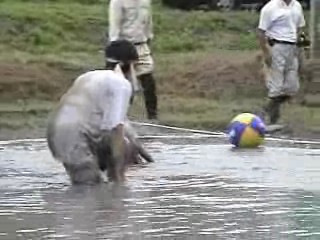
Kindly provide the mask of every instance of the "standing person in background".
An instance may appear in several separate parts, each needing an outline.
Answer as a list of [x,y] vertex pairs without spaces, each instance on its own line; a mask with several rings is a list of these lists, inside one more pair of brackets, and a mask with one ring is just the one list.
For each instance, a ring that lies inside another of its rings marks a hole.
[[288,100],[297,93],[300,87],[298,69],[299,71],[298,49],[297,44],[301,30],[301,28],[305,26],[305,21],[302,6],[297,0],[271,0],[261,9],[258,31],[258,39],[264,56],[266,84],[268,89],[268,95],[269,101],[264,108],[264,112],[268,114],[270,119],[270,124],[276,124],[280,117],[280,105]]
[[121,39],[127,40],[133,43],[137,50],[139,57],[139,59],[135,66],[136,75],[140,82],[143,89],[145,104],[148,119],[157,119],[158,115],[157,108],[157,102],[156,83],[153,74],[154,64],[150,49],[150,43],[153,38],[152,8],[150,0],[111,0],[109,6],[109,41],[115,41]]

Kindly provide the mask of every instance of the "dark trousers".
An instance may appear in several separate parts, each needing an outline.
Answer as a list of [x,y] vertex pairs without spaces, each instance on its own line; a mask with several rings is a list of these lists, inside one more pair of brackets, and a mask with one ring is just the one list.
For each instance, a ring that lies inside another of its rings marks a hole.
[[156,89],[156,83],[152,73],[148,73],[150,74],[144,74],[138,77],[140,81],[141,85],[143,89],[144,98],[145,106],[147,111],[147,115],[148,119],[157,119],[158,114],[157,110],[158,111],[157,107],[158,103]]

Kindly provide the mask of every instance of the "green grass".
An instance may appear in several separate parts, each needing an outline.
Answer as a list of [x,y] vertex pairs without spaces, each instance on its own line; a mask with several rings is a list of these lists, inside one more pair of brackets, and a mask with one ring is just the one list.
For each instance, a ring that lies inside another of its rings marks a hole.
[[[174,126],[201,129],[205,129],[213,131],[218,130],[225,130],[231,119],[240,113],[247,112],[254,112],[260,108],[263,103],[263,99],[247,98],[239,99],[236,101],[226,101],[198,98],[194,98],[190,99],[182,97],[173,97],[169,95],[161,95],[159,100],[160,116],[160,123]],[[47,121],[47,115],[54,105],[54,103],[47,101],[30,100],[25,102],[20,101],[16,103],[4,103],[0,104],[0,128],[16,130],[21,129],[42,129],[46,127]],[[281,122],[287,124],[291,132],[298,136],[307,136],[311,133],[319,133],[320,129],[320,113],[318,108],[313,108],[292,104],[283,106],[283,115]],[[142,97],[139,94],[135,99],[134,104],[128,113],[131,119],[145,121],[146,114]]]
[[[108,7],[105,1],[22,1],[2,0],[0,4],[0,41],[1,49],[8,53],[14,50],[16,58],[15,60],[29,58],[34,60],[40,56],[45,56],[52,61],[52,55],[67,61],[88,56],[98,60],[99,50],[102,50],[105,42],[108,25]],[[258,14],[252,13],[245,14],[238,12],[225,13],[215,12],[201,12],[197,11],[185,12],[163,8],[157,1],[154,6],[155,39],[153,45],[154,52],[160,53],[185,52],[220,48],[225,49],[254,49],[256,45],[255,37],[253,31],[257,23]],[[7,57],[12,55],[3,53]],[[87,2],[91,4],[82,4]]]
[[[4,49],[9,51],[13,49],[20,59],[29,58],[34,59],[45,56],[49,58],[53,55],[65,58],[67,62],[70,56],[77,52],[81,55],[96,55],[98,50],[103,46],[104,31],[106,23],[102,6],[97,4],[93,5],[83,5],[73,2],[68,3],[54,2],[46,2],[42,3],[36,2],[4,1],[0,4],[0,17],[2,26],[0,32],[0,43]],[[70,59],[76,59],[78,54]]]
[[[243,112],[250,112],[255,108],[258,110],[257,106],[262,103],[261,99],[258,104],[256,100],[245,99],[240,101],[232,101],[224,102],[217,100],[198,98],[192,98],[192,101],[185,98],[173,97],[164,95],[160,99],[160,118],[161,122],[169,125],[189,127],[193,128],[217,130],[224,129],[229,121],[237,114]],[[135,104],[131,110],[130,115],[138,119],[143,119],[146,115],[144,108],[143,102],[141,98],[136,98]]]

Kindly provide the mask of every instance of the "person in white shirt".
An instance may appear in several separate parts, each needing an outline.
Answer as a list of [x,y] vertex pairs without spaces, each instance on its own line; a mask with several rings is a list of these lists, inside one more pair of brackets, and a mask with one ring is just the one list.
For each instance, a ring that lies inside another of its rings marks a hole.
[[297,93],[300,87],[298,69],[299,71],[298,49],[297,44],[300,32],[305,25],[305,21],[302,6],[297,0],[270,0],[261,10],[258,28],[258,37],[261,49],[264,55],[266,84],[268,91],[268,96],[269,100],[267,104],[264,108],[264,112],[268,114],[270,119],[270,124],[274,124],[277,123],[280,117],[280,105],[288,100]]
[[121,39],[125,39],[133,43],[138,51],[139,58],[136,64],[134,65],[137,77],[140,81],[143,91],[148,120],[149,119],[157,119],[158,115],[158,102],[156,84],[153,73],[154,69],[154,63],[150,48],[150,43],[153,38],[153,32],[152,11],[151,0],[111,0],[109,4],[109,41],[115,41]]
[[130,75],[130,66],[138,57],[135,47],[129,42],[124,40],[120,40],[111,43],[106,48],[107,61],[106,66],[106,70],[95,70],[87,72],[79,76],[68,90],[62,97],[58,105],[50,115],[47,131],[47,140],[49,148],[54,158],[62,163],[73,184],[96,184],[102,182],[101,171],[107,170],[108,180],[118,182],[126,180],[124,175],[127,164],[138,161],[138,153],[148,161],[154,161],[137,140],[135,134],[131,129],[127,117],[127,113],[132,91],[132,87],[130,83],[124,76]]

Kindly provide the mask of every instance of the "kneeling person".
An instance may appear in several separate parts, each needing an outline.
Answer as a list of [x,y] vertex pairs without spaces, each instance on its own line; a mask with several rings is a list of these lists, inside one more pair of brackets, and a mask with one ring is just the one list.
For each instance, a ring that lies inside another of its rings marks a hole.
[[[119,40],[109,44],[106,49],[107,61],[106,70],[97,70],[88,72],[78,77],[70,88],[62,97],[57,107],[50,116],[47,132],[47,139],[50,151],[55,159],[62,162],[73,184],[93,184],[101,182],[101,171],[107,170],[107,176],[110,181],[123,181],[126,164],[136,161],[138,153],[148,161],[152,161],[152,158],[146,152],[134,136],[131,130],[125,124],[132,91],[132,87],[130,83],[126,78],[130,73],[130,65],[137,60],[138,55],[133,45],[127,41]],[[123,75],[118,73],[120,69]]]

